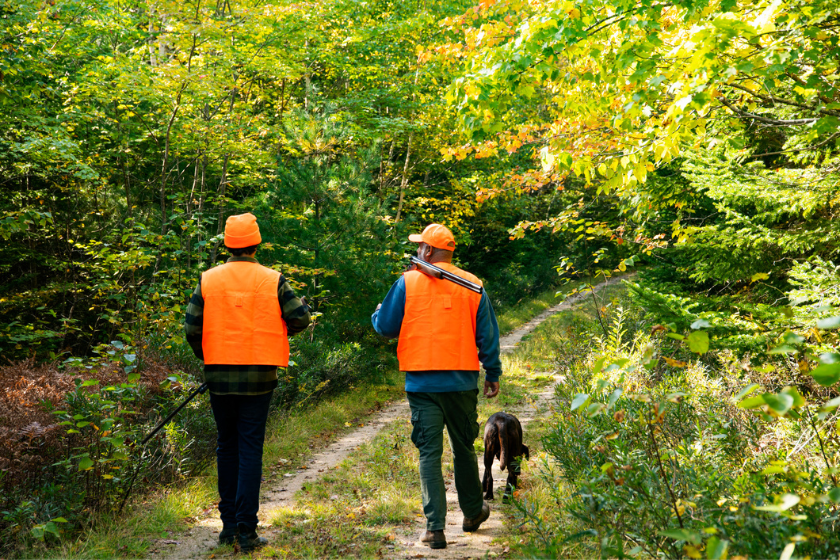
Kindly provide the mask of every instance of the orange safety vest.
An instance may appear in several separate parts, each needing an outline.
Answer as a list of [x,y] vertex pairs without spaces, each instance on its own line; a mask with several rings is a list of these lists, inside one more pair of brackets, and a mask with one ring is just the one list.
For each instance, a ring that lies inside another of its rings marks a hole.
[[[475,339],[476,333],[476,315],[482,295],[448,281],[433,278],[417,270],[404,273],[406,293],[405,311],[400,332],[397,352],[401,371],[451,370],[466,371],[478,371],[480,367]],[[438,262],[436,266],[480,285],[481,281],[475,276],[448,263]]]
[[204,312],[202,346],[205,364],[246,365],[274,365],[284,367],[288,366],[289,348],[286,324],[283,320],[278,295],[280,273],[254,262],[233,261],[203,272],[201,280],[201,288],[204,301]]

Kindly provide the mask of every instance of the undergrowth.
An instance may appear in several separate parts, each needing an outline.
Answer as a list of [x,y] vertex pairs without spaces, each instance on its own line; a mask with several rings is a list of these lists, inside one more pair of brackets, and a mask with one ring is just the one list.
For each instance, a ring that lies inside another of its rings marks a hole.
[[833,401],[820,405],[829,395],[792,359],[806,339],[790,332],[774,344],[787,344],[764,361],[738,359],[726,347],[716,350],[701,321],[680,332],[660,323],[622,294],[605,316],[606,333],[593,321],[564,328],[554,322],[554,331],[566,349],[547,353],[563,379],[557,390],[555,414],[545,428],[542,454],[524,470],[530,484],[518,494],[516,519],[523,529],[513,548],[518,555],[537,558],[604,557],[724,558],[728,557],[832,557],[840,550],[836,529],[839,494],[835,472],[838,439]]

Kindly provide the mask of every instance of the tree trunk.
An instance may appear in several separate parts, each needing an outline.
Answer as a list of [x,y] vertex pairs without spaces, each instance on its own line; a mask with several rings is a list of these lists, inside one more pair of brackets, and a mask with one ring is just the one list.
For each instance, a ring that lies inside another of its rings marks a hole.
[[410,160],[411,148],[414,132],[412,131],[409,135],[406,152],[406,157],[405,159],[403,173],[400,186],[400,192],[396,217],[395,220],[395,224],[400,221],[404,199],[405,189],[408,183],[408,175]]
[[[219,189],[219,205],[216,236],[222,233],[224,229],[223,222],[223,217],[225,208],[224,199],[226,190],[227,178],[227,168],[230,155],[229,153],[224,155],[223,169]],[[215,262],[218,250],[219,243],[217,240],[212,246],[210,263],[211,267]]]

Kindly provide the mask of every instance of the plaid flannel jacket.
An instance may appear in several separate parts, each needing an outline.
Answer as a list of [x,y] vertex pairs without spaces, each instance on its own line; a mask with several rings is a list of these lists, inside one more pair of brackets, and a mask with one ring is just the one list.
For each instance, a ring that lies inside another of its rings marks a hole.
[[[277,366],[255,365],[205,365],[204,369],[206,382],[210,391],[215,394],[231,394],[254,395],[268,393],[278,386]],[[309,309],[295,294],[289,282],[281,274],[278,286],[278,299],[280,303],[282,317],[286,324],[290,336],[305,330],[311,320]],[[192,296],[186,310],[185,327],[186,339],[196,356],[203,360],[202,338],[204,302],[200,280]],[[257,263],[257,259],[250,257],[230,257],[227,262],[245,261]]]

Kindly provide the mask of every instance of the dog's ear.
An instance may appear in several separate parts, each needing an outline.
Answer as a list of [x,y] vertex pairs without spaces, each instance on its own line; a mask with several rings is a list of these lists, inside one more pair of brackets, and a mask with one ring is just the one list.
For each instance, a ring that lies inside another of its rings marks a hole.
[[522,443],[521,447],[524,457],[525,455],[526,460],[530,460],[529,450],[527,446],[523,444]]

